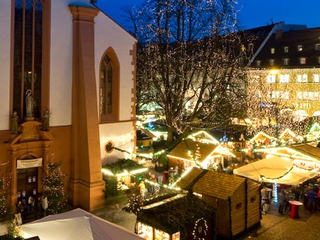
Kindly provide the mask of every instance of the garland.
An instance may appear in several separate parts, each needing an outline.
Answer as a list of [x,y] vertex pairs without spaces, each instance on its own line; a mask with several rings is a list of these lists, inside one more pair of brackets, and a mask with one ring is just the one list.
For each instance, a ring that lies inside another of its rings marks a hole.
[[207,235],[208,227],[207,221],[203,218],[199,218],[195,223],[194,228],[192,234],[194,239],[201,240],[205,240],[205,236]]

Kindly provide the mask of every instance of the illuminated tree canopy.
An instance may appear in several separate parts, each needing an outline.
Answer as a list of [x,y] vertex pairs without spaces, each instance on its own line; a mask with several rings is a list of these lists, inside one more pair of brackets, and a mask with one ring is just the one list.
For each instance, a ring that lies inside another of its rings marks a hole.
[[[247,45],[237,28],[235,5],[237,1],[229,0],[188,0],[184,1],[178,0],[147,0],[140,9],[131,9],[130,18],[133,22],[134,33],[139,42],[137,58],[137,109],[145,103],[154,102],[162,107],[168,131],[168,144],[179,140],[187,135],[194,129],[212,128],[229,124],[232,117],[242,117],[245,113],[244,105],[246,90],[245,68],[242,66],[248,57]],[[250,42],[249,36],[245,41]]]

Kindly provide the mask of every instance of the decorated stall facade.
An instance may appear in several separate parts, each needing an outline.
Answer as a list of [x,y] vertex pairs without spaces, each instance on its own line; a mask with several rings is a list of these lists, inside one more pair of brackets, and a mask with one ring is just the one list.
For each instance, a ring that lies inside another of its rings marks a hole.
[[296,145],[289,145],[285,147],[281,147],[265,149],[260,149],[259,151],[263,152],[266,156],[279,156],[283,158],[291,160],[297,166],[301,166],[299,167],[311,170],[314,169],[320,173],[320,148],[309,144],[298,144]]
[[259,225],[261,216],[260,211],[260,199],[261,195],[260,188],[260,184],[254,181],[237,176],[208,170],[199,169],[194,167],[176,184],[176,186],[186,190],[192,191],[196,194],[200,194],[203,200],[210,204],[217,212],[217,234],[220,240],[221,238],[230,239],[242,233],[253,226]]
[[189,167],[198,166],[206,169],[211,168],[215,169],[219,166],[220,162],[223,168],[225,159],[231,157],[235,156],[226,148],[218,144],[206,143],[201,141],[197,141],[192,139],[185,139],[180,142],[177,146],[170,151],[168,155],[169,162],[169,166],[174,168],[177,166],[184,170],[188,169]]
[[140,237],[149,240],[159,239],[164,240],[174,240],[187,239],[185,240],[198,239],[207,240],[216,239],[216,214],[214,209],[208,204],[195,195],[190,194],[186,195],[180,194],[172,198],[166,200],[142,207],[137,215],[137,232]]

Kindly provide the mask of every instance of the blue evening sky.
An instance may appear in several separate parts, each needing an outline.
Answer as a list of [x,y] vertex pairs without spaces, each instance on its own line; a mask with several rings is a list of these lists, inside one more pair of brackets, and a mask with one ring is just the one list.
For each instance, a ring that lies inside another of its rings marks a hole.
[[[248,29],[267,25],[273,22],[278,22],[283,21],[287,24],[305,24],[308,28],[320,27],[320,0],[242,0],[238,0],[238,6],[239,10],[238,17],[238,22],[243,29]],[[140,6],[145,0],[97,0],[97,4],[105,13],[119,24],[124,27],[127,25],[126,20],[123,16],[123,12],[122,9],[126,7],[131,7],[135,5]]]

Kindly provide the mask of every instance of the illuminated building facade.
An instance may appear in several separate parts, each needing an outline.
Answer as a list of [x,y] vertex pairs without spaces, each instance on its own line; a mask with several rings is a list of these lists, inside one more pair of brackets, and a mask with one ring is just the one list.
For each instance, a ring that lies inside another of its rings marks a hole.
[[303,25],[289,25],[282,22],[268,26],[269,32],[265,32],[262,38],[259,34],[264,28],[251,29],[252,33],[257,33],[258,39],[249,46],[252,50],[253,56],[248,63],[249,71],[249,86],[250,92],[254,92],[255,100],[265,106],[269,104],[278,108],[280,114],[288,110],[293,117],[293,121],[301,121],[307,117],[318,116],[320,108],[320,93],[319,89],[320,79],[320,28],[314,28],[310,29]]

